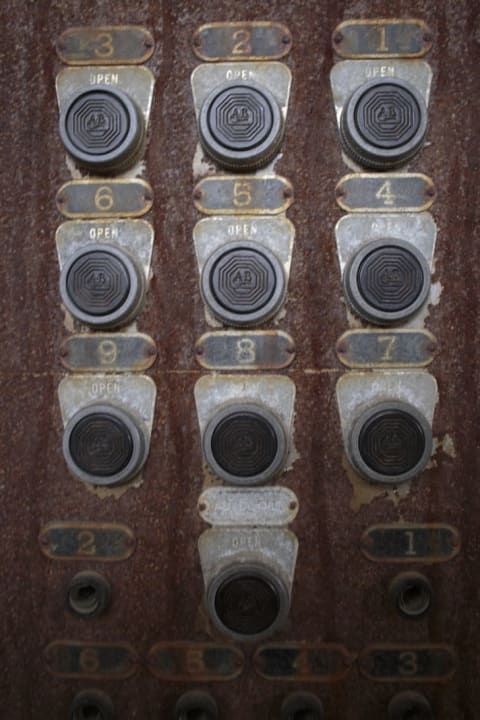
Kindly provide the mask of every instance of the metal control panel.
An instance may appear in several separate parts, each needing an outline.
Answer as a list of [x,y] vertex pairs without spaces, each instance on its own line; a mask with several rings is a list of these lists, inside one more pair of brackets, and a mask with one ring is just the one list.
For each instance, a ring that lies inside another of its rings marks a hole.
[[477,88],[478,34],[473,3],[374,4],[247,1],[237,8],[221,0],[118,4],[53,0],[48,6],[4,7],[6,81],[1,85],[6,117],[2,138],[4,215],[2,405],[0,446],[4,577],[1,705],[6,719],[125,720],[138,717],[178,720],[474,720],[478,715],[478,497],[475,472],[478,453],[478,252],[475,191],[478,178]]

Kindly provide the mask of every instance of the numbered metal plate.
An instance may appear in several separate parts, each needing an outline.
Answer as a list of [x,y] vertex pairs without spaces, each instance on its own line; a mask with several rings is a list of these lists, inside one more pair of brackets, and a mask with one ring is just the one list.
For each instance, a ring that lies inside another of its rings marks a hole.
[[355,173],[344,176],[337,185],[335,191],[337,204],[344,210],[348,212],[419,212],[424,211],[431,207],[436,197],[436,189],[432,179],[422,173],[384,174]]
[[151,209],[153,202],[153,192],[151,187],[147,182],[137,179],[122,179],[120,180],[99,181],[91,180],[78,180],[65,183],[59,190],[56,197],[56,202],[58,209],[65,217],[77,219],[86,218],[102,218],[139,217],[145,214]]
[[282,58],[290,51],[292,44],[292,38],[289,30],[285,25],[275,22],[255,22],[216,22],[203,25],[193,34],[193,51],[204,62],[255,60],[274,60]]
[[444,682],[452,676],[455,670],[455,657],[452,649],[445,645],[400,645],[378,644],[366,648],[359,657],[359,666],[361,673],[372,680],[382,682]]
[[152,35],[143,27],[131,25],[123,26],[104,26],[71,28],[62,33],[57,43],[57,53],[63,62],[70,65],[86,65],[100,63],[104,65],[127,64],[141,64],[150,58],[154,49],[154,41]]
[[369,528],[361,538],[361,550],[366,557],[375,562],[410,563],[414,562],[431,563],[444,562],[452,559],[459,553],[461,544],[460,535],[457,529],[445,524],[432,523],[420,525],[410,524],[394,525],[376,525]]
[[244,488],[232,487],[212,487],[205,490],[201,495],[198,502],[198,509],[203,521],[215,526],[286,526],[294,520],[298,512],[299,506],[298,500],[295,494],[287,488],[281,487]]
[[88,678],[93,679],[121,679],[129,677],[137,671],[138,661],[135,651],[132,646],[127,643],[92,643],[60,640],[50,643],[45,652],[47,667],[52,674],[60,677],[76,679]]
[[201,212],[207,215],[225,214],[230,215],[275,215],[286,211],[293,202],[293,188],[290,182],[285,178],[275,175],[254,176],[244,175],[240,177],[236,175],[230,176],[207,176],[196,185],[193,195],[195,207]]
[[353,662],[353,658],[343,646],[334,644],[310,643],[284,643],[276,645],[264,645],[256,651],[253,661],[255,671],[265,679],[301,682],[334,682],[344,679],[347,675]]
[[398,367],[425,367],[431,363],[437,347],[436,339],[430,332],[422,330],[394,330],[387,332],[379,330],[348,330],[339,338],[336,345],[336,352],[341,363],[351,368]]
[[282,331],[254,331],[247,333],[239,331],[226,331],[222,332],[210,332],[203,335],[197,342],[195,346],[195,356],[197,361],[203,368],[211,370],[276,370],[288,367],[293,361],[295,357],[295,345],[293,339],[286,333]]
[[62,364],[69,370],[75,372],[134,372],[143,371],[152,366],[155,361],[157,353],[156,346],[152,338],[147,335],[139,333],[96,333],[94,334],[76,334],[66,339],[61,345],[60,354]]
[[359,59],[364,58],[415,58],[423,56],[431,49],[433,36],[428,26],[422,20],[414,19],[373,19],[371,20],[348,20],[341,23],[337,26],[332,36],[333,47],[336,53],[343,58]]
[[201,643],[195,644],[184,642],[158,643],[151,648],[148,657],[148,666],[152,674],[165,681],[184,682],[204,682],[227,681],[235,679],[241,674],[244,664],[244,657],[242,652],[233,646],[208,643]]
[[87,559],[106,562],[114,562],[128,559],[134,551],[136,544],[135,537],[131,529],[124,525],[111,523],[71,522],[56,522],[48,524],[42,528],[39,534],[39,542],[42,553],[52,560],[78,560],[83,561]]

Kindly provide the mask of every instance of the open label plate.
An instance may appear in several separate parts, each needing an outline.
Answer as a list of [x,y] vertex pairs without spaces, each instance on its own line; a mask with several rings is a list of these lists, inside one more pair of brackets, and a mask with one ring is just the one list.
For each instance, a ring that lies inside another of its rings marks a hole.
[[59,38],[57,44],[57,53],[63,62],[70,65],[82,65],[101,64],[105,65],[126,64],[141,64],[150,58],[154,49],[154,41],[151,33],[142,27],[131,25],[117,26],[78,27],[66,30]]
[[165,681],[182,682],[209,682],[233,680],[241,674],[244,664],[244,657],[242,652],[233,646],[209,643],[202,643],[194,644],[185,642],[167,643],[160,642],[152,647],[148,656],[148,666],[152,674]]
[[343,58],[359,59],[366,58],[416,58],[424,56],[432,47],[432,33],[426,23],[417,19],[373,19],[369,20],[348,20],[339,24],[334,31],[332,37],[333,48],[338,55]]
[[286,26],[277,22],[214,22],[203,25],[194,33],[192,43],[194,52],[198,58],[206,62],[227,61],[264,60],[277,60],[287,55],[291,48],[292,40],[290,32]]

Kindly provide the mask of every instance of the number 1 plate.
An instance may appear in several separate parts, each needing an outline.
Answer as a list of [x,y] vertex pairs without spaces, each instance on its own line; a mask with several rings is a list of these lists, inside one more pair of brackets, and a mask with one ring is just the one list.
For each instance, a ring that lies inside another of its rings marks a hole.
[[423,57],[432,47],[432,34],[428,26],[420,19],[371,19],[369,20],[348,20],[341,23],[337,26],[333,34],[333,46],[337,54],[343,58],[359,59],[364,58],[412,58]]
[[97,218],[138,217],[144,215],[151,209],[153,202],[153,191],[149,184],[142,180],[125,179],[121,180],[98,181],[88,180],[71,181],[64,184],[57,193],[56,201],[58,209],[66,218]]
[[460,537],[457,529],[451,526],[435,523],[421,525],[378,525],[370,527],[363,535],[361,541],[361,549],[368,559],[377,562],[445,562],[456,556],[460,549]]
[[378,174],[358,173],[345,175],[337,185],[335,190],[337,204],[344,210],[348,212],[421,212],[427,210],[434,202],[436,195],[434,183],[428,176],[420,173],[388,174]]

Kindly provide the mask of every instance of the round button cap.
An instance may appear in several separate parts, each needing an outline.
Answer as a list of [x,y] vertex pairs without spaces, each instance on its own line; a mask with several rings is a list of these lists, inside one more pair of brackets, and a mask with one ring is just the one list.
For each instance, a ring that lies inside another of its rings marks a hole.
[[251,564],[233,565],[223,570],[210,584],[207,593],[207,604],[214,623],[225,633],[236,640],[257,640],[272,634],[284,621],[288,613],[289,601],[288,592],[280,578],[267,567]]
[[128,323],[139,311],[144,298],[145,284],[144,273],[128,253],[114,246],[93,243],[82,248],[71,256],[63,266],[60,279],[60,290],[63,302],[68,311],[77,319],[86,324],[98,328],[114,328]]
[[269,90],[253,82],[246,84],[234,84],[228,83],[220,88],[216,88],[205,100],[200,111],[199,122],[200,139],[205,150],[219,165],[228,169],[241,170],[251,170],[267,164],[278,151],[283,137],[283,119],[278,103]]
[[433,720],[434,716],[430,703],[425,696],[417,692],[407,691],[395,695],[390,702],[388,708],[388,720]]
[[432,448],[432,432],[429,424],[424,417],[415,407],[403,402],[392,401],[378,404],[363,412],[354,425],[350,434],[349,452],[352,463],[363,476],[370,481],[382,483],[399,483],[416,476],[423,470],[429,460]]
[[96,172],[108,174],[122,171],[132,166],[139,156],[141,151],[145,132],[143,116],[137,106],[126,93],[118,89],[94,86],[82,89],[69,98],[67,105],[60,118],[60,132],[63,144],[68,152],[81,166]]
[[101,691],[92,689],[79,692],[75,697],[70,708],[70,720],[113,720],[114,714],[114,707],[109,697]]
[[266,482],[279,472],[286,460],[287,444],[285,432],[279,420],[269,410],[252,403],[240,405],[231,405],[216,413],[208,424],[203,437],[203,448],[206,459],[213,472],[220,478],[235,485],[256,485]]
[[421,573],[411,571],[401,573],[394,578],[390,585],[389,592],[392,601],[400,614],[409,619],[417,619],[423,617],[429,609],[431,605],[433,592],[432,587],[428,579]]
[[136,420],[125,409],[109,405],[94,404],[81,409],[69,420],[64,431],[63,448],[66,461],[72,471],[82,480],[97,485],[111,485],[127,481],[138,473],[146,460],[146,431],[140,420]]
[[291,694],[284,700],[281,709],[281,720],[324,720],[325,715],[323,705],[320,699],[312,693],[299,691]]
[[226,244],[214,251],[207,261],[202,272],[201,288],[204,299],[212,313],[222,322],[235,326],[248,327],[268,321],[278,310],[284,300],[286,291],[285,275],[281,264],[273,253],[257,243],[251,242]]
[[110,586],[107,580],[100,574],[90,571],[83,571],[75,575],[69,583],[67,591],[67,606],[70,611],[79,617],[88,618],[97,616],[103,612],[109,605],[111,594]]
[[350,97],[343,110],[340,122],[340,135],[342,144],[346,152],[353,160],[366,167],[379,170],[396,168],[408,162],[419,150],[424,140],[427,129],[427,111],[424,99],[415,87],[404,80],[390,78],[370,81],[360,86]]
[[218,710],[217,705],[213,697],[208,693],[201,691],[188,691],[179,698],[175,706],[174,715],[175,720],[216,720],[218,717]]
[[371,242],[362,247],[353,257],[346,267],[344,275],[344,286],[347,300],[357,314],[368,322],[380,325],[391,325],[407,319],[416,313],[426,302],[430,289],[430,270],[424,255],[411,244],[406,241],[386,238]]

